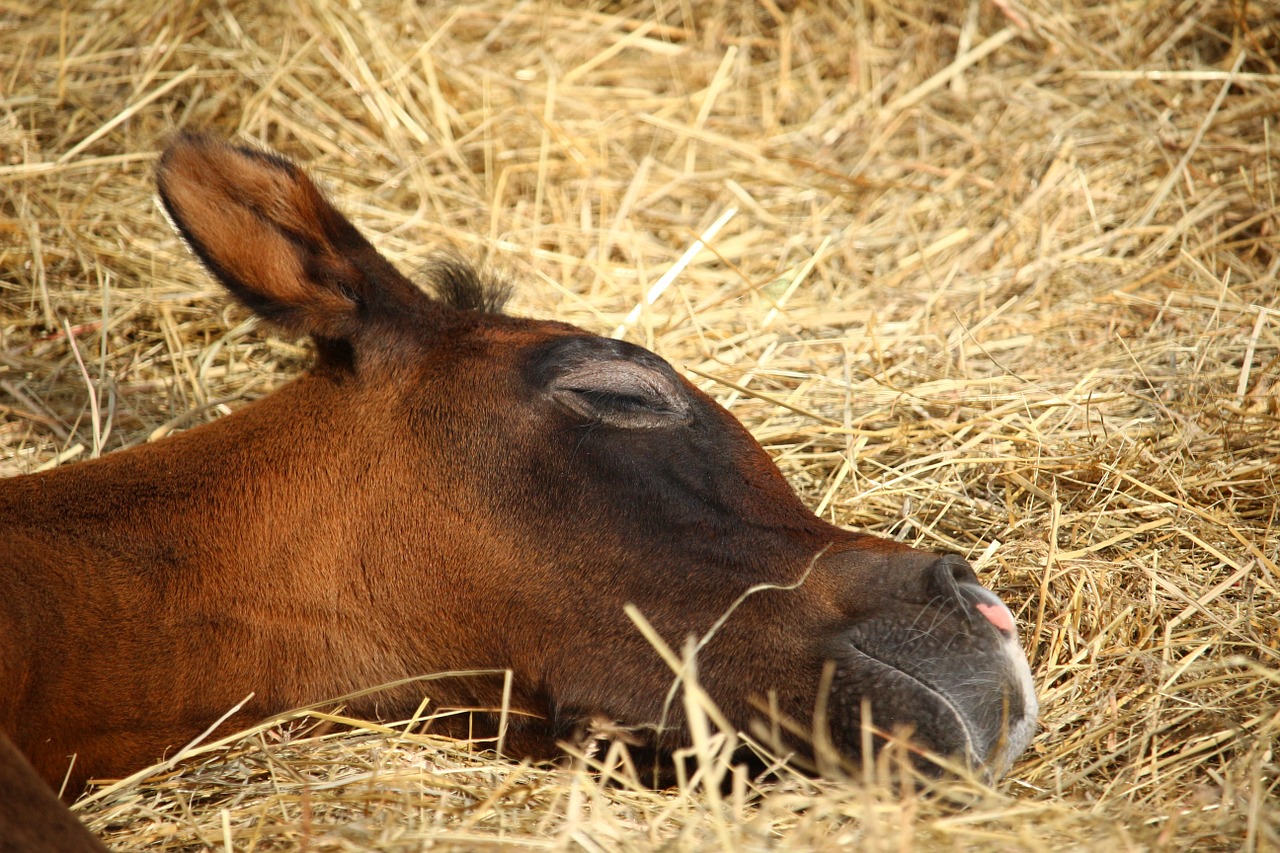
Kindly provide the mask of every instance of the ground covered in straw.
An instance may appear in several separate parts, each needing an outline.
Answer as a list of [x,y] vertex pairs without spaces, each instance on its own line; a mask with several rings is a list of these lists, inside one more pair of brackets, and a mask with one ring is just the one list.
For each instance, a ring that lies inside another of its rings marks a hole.
[[[0,473],[14,474],[83,459],[209,420],[265,393],[305,365],[305,347],[249,324],[185,254],[153,203],[150,165],[167,132],[196,127],[271,147],[307,164],[383,251],[408,268],[444,247],[512,271],[519,283],[513,309],[645,343],[683,369],[745,422],[822,516],[926,547],[961,551],[1016,611],[1043,701],[1043,732],[999,786],[950,781],[924,791],[788,776],[758,788],[745,781],[653,792],[584,773],[491,760],[455,744],[370,726],[318,736],[271,726],[145,779],[110,788],[79,808],[88,824],[122,850],[675,849],[1259,849],[1280,847],[1280,532],[1276,532],[1280,340],[1277,112],[1280,108],[1280,3],[1248,0],[883,2],[876,0],[412,3],[346,0],[286,4],[7,0],[0,12]],[[720,229],[652,302],[648,290],[714,225]]]

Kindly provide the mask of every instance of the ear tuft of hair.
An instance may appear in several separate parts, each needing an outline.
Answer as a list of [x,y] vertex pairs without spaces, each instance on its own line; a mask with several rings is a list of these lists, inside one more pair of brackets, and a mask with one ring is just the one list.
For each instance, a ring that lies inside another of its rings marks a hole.
[[513,288],[508,280],[487,270],[478,270],[475,266],[456,256],[444,255],[430,260],[422,270],[427,289],[434,297],[454,309],[489,314],[501,314],[510,298]]

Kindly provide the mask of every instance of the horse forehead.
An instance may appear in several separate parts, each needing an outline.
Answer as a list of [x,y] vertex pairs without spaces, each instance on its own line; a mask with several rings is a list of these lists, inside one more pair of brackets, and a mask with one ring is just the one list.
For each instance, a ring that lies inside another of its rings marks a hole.
[[432,349],[455,350],[469,354],[501,360],[505,355],[514,358],[538,345],[569,337],[596,337],[581,329],[563,322],[499,315],[483,315],[467,312],[442,329],[424,330],[423,339]]
[[362,384],[367,388],[381,387],[388,394],[431,403],[433,407],[459,412],[509,409],[535,391],[540,377],[530,367],[542,349],[566,338],[593,337],[590,333],[565,323],[499,315],[483,315],[466,312],[437,325],[405,325],[372,342],[368,349],[377,352]]

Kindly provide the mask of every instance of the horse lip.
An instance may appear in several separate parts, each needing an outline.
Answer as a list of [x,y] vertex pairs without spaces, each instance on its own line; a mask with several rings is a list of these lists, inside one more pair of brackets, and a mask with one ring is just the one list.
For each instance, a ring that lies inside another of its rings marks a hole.
[[993,758],[1000,762],[996,772],[1001,775],[1027,747],[1037,728],[1039,705],[1034,689],[1034,682],[1026,655],[1019,642],[1016,623],[1011,611],[995,593],[980,584],[966,582],[959,584],[962,596],[969,600],[973,607],[999,634],[1014,681],[1021,687],[1022,713],[1017,719],[1006,719]]

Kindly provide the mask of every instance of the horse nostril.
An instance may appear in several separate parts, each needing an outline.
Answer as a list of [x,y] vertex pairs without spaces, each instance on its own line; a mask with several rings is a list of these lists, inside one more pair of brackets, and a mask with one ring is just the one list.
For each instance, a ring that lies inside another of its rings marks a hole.
[[939,558],[930,566],[931,584],[934,595],[944,600],[960,604],[970,623],[980,623],[980,616],[1007,636],[1013,636],[1016,626],[1011,612],[996,595],[982,586],[971,566],[963,559],[955,555],[946,555]]
[[934,594],[951,599],[962,598],[958,587],[962,584],[980,585],[977,575],[967,561],[957,555],[950,554],[939,557],[931,566],[930,571]]

